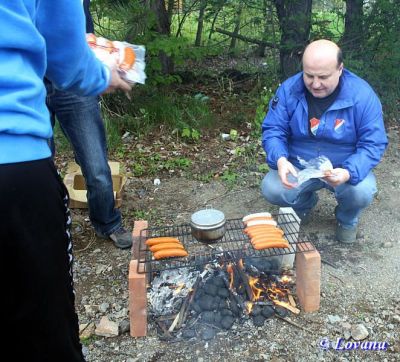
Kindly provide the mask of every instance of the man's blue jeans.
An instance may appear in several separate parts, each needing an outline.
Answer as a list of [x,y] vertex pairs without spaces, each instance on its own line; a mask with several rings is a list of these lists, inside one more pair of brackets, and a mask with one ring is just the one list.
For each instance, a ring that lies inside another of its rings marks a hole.
[[89,216],[96,233],[103,235],[108,235],[116,231],[121,225],[121,213],[115,206],[111,172],[108,162],[106,138],[105,130],[97,97],[81,97],[69,92],[59,91],[46,81],[47,92],[47,104],[50,112],[53,125],[57,119],[65,135],[71,144],[75,154],[75,158],[81,169],[86,182],[89,211]]
[[280,179],[277,171],[271,169],[264,178],[261,185],[261,191],[266,200],[272,204],[284,207],[291,207],[299,214],[309,212],[316,204],[318,200],[316,193],[320,189],[325,188],[333,192],[337,201],[338,205],[335,210],[336,218],[339,224],[344,228],[349,229],[355,227],[358,223],[359,217],[363,209],[370,205],[377,190],[375,177],[372,170],[365,179],[356,185],[352,185],[345,183],[334,188],[319,179],[311,179],[294,189],[288,189],[284,187]]

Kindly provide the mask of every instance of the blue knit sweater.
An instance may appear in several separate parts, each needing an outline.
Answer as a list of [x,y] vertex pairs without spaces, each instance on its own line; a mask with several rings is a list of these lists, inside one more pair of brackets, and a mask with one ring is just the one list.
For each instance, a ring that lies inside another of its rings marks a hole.
[[81,0],[6,0],[0,2],[0,164],[21,162],[46,158],[51,155],[47,140],[52,134],[48,111],[45,104],[46,93],[43,81],[45,75],[57,88],[74,92],[81,95],[96,95],[102,93],[108,86],[110,75],[109,70],[96,59],[85,40],[85,18]]

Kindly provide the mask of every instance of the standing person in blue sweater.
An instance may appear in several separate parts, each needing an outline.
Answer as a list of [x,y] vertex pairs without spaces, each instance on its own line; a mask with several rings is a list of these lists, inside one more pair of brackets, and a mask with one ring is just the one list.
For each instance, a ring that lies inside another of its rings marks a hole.
[[60,89],[67,89],[85,96],[92,96],[119,88],[128,92],[132,87],[121,79],[116,70],[111,70],[98,61],[86,43],[82,3],[78,0],[8,0],[0,2],[0,244],[1,250],[0,263],[2,282],[2,326],[6,332],[2,338],[2,346],[12,353],[11,360],[46,362],[62,361],[69,362],[84,361],[78,333],[78,319],[75,312],[72,270],[72,246],[70,236],[70,219],[68,211],[68,195],[52,160],[48,140],[53,134],[46,102],[46,91],[43,81],[44,75]]
[[[106,133],[97,96],[80,96],[68,91],[58,90],[49,82],[45,81],[48,92],[47,103],[51,116],[53,127],[56,119],[57,119],[63,131],[73,148],[76,160],[80,166],[86,182],[89,213],[91,222],[98,236],[111,239],[118,248],[124,249],[132,247],[132,234],[123,227],[121,214],[119,209],[115,207],[111,170],[108,163]],[[84,0],[83,4],[86,17],[86,33],[94,33],[93,21],[89,10],[90,0]]]
[[[381,103],[372,88],[363,80],[344,68],[341,49],[333,42],[326,40],[318,40],[308,45],[303,54],[303,71],[286,80],[279,88],[275,97],[271,100],[268,112],[262,125],[262,144],[267,156],[267,162],[270,168],[261,185],[263,196],[273,204],[292,207],[303,221],[307,220],[312,209],[318,201],[316,192],[324,187],[334,193],[337,203],[335,214],[337,222],[336,237],[339,242],[352,243],[356,240],[359,217],[361,213],[372,201],[377,190],[375,177],[372,170],[380,162],[388,142],[384,126]],[[297,172],[304,167],[299,162],[298,157],[306,161],[324,155],[334,164],[331,176],[320,179],[312,179],[298,186],[289,178],[297,176]]]

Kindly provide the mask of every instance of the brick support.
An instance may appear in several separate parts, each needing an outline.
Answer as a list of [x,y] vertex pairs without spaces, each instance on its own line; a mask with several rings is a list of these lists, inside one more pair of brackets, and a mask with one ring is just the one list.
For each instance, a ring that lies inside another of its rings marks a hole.
[[296,293],[302,308],[304,312],[313,312],[319,310],[320,306],[320,291],[321,269],[321,259],[318,250],[308,251],[313,246],[309,243],[300,244],[297,245],[299,251],[303,250],[305,252],[296,253]]
[[128,278],[129,298],[130,326],[130,335],[133,337],[141,337],[147,335],[147,302],[146,275],[143,269],[145,264],[139,264],[138,259],[143,256],[139,254],[139,244],[141,231],[148,227],[148,222],[144,220],[139,220],[134,222],[134,228],[132,234],[133,239],[132,252],[132,259],[129,265],[129,274]]
[[[130,323],[130,335],[133,337],[141,337],[147,335],[147,302],[146,279],[146,274],[142,273],[138,273],[137,266],[138,268],[138,260],[131,260],[129,267],[129,301]],[[142,266],[143,264],[139,265]]]

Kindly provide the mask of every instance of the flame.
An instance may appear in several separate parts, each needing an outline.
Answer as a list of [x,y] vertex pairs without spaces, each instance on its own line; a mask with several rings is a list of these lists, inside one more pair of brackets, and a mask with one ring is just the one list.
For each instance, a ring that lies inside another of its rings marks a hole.
[[234,277],[233,268],[231,263],[229,263],[226,268],[226,269],[230,276],[230,283],[229,287],[232,291],[233,288],[234,282]]
[[255,305],[251,302],[246,302],[246,309],[248,314],[250,314],[253,308],[253,305]]
[[283,275],[280,279],[279,281],[284,284],[287,284],[293,281],[293,280],[290,276],[286,275]]
[[253,301],[260,299],[262,291],[263,293],[264,291],[264,290],[260,288],[257,287],[256,284],[259,280],[259,278],[256,278],[249,276],[249,284],[253,292]]
[[183,283],[181,283],[177,285],[176,288],[173,293],[176,295],[180,293],[180,292],[185,286],[185,284]]

